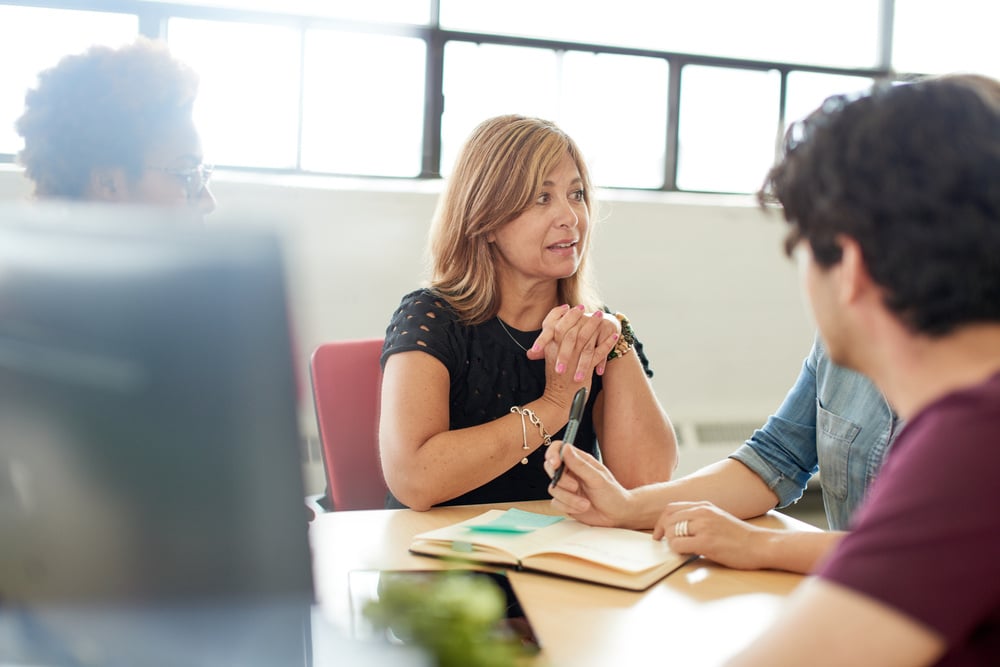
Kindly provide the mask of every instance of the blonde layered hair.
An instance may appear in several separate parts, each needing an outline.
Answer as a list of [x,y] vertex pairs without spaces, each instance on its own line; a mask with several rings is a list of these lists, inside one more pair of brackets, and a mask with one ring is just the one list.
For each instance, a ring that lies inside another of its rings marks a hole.
[[[483,323],[497,314],[500,304],[497,250],[487,240],[488,235],[509,223],[533,205],[545,179],[565,155],[570,155],[580,173],[589,219],[595,220],[595,203],[588,169],[575,142],[552,122],[518,115],[504,115],[486,120],[476,128],[463,146],[435,213],[430,236],[431,271],[430,288],[446,299],[464,323],[471,325]],[[583,304],[590,311],[601,305],[588,280],[587,263],[591,234],[588,233],[578,269],[572,276],[558,279],[558,303]]]

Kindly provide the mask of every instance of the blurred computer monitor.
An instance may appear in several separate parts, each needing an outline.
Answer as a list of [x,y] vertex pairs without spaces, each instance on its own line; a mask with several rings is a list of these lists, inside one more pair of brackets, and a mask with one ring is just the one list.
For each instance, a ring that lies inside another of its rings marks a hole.
[[[289,322],[281,248],[273,234],[234,227],[205,228],[139,209],[35,205],[0,209],[0,663],[45,644],[58,663],[61,650],[97,656],[92,664],[127,664],[138,659],[136,641],[145,642],[147,653],[166,651],[161,663],[147,655],[136,664],[240,664],[285,664],[295,664],[303,650],[302,622],[313,596]],[[91,618],[91,629],[81,631],[73,619]],[[142,613],[155,620],[143,626]]]

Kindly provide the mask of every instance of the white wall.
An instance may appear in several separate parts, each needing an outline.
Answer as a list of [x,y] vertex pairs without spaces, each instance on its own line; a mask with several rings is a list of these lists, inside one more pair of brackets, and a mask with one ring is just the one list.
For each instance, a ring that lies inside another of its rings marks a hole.
[[[780,252],[783,222],[760,212],[751,198],[609,191],[601,192],[604,215],[596,230],[593,259],[599,288],[608,305],[629,315],[655,369],[654,386],[683,439],[681,473],[728,453],[744,429],[763,420],[776,407],[795,378],[812,339],[812,326],[803,308],[794,266]],[[229,224],[246,216],[276,226],[285,237],[300,368],[305,379],[309,352],[322,340],[382,336],[389,317],[403,294],[418,286],[423,277],[425,237],[441,184],[217,174],[212,186],[220,207],[208,224]],[[30,188],[18,169],[4,168],[0,170],[0,201],[26,197]],[[694,427],[705,422],[735,423],[738,435],[716,446],[700,441]],[[316,437],[311,401],[303,405],[302,424],[307,436]],[[306,465],[312,490],[319,490],[323,472],[315,465]]]

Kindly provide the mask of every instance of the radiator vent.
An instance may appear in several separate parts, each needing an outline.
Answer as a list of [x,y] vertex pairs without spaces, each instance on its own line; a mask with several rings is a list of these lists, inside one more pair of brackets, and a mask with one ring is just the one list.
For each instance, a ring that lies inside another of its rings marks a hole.
[[321,444],[318,436],[309,434],[304,437],[303,448],[304,462],[313,462],[322,463],[322,455]]

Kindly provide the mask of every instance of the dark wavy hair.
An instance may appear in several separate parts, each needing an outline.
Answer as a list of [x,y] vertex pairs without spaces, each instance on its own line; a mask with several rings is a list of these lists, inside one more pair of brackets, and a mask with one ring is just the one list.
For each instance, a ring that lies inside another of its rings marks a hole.
[[804,120],[790,127],[785,138],[783,159],[770,171],[758,197],[763,207],[777,200],[790,227],[784,246],[788,254],[801,240],[808,241],[817,264],[827,268],[841,261],[840,235],[857,240],[870,275],[885,291],[885,305],[912,331],[939,337],[966,323],[1000,321],[1000,82],[980,75],[949,75],[903,85],[881,87],[864,96],[831,98]]
[[164,43],[140,37],[135,42],[117,49],[97,45],[81,54],[64,57],[56,66],[39,73],[37,87],[26,91],[24,112],[15,125],[24,140],[24,148],[18,155],[18,162],[24,166],[38,197],[80,199],[85,197],[92,168],[123,167],[130,176],[137,177],[142,170],[144,157],[163,127],[189,114],[197,92],[198,78],[194,71],[171,56]]

